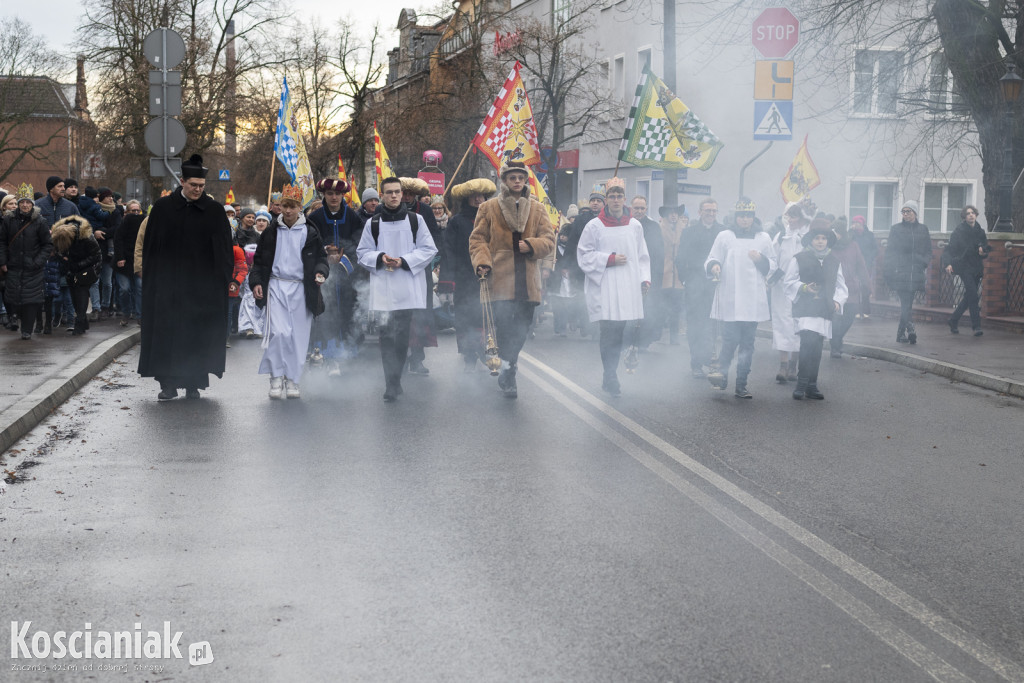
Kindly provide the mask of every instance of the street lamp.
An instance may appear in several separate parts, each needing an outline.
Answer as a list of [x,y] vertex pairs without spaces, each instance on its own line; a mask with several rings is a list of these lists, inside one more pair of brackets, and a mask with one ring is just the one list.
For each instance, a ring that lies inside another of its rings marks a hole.
[[1006,65],[1007,71],[999,80],[1003,100],[1006,104],[1005,111],[1006,145],[1004,149],[1003,172],[1000,187],[1000,196],[999,217],[994,228],[995,232],[1014,232],[1012,220],[1012,195],[1014,182],[1013,171],[1013,156],[1014,110],[1015,104],[1019,98],[1024,80],[1016,72],[1016,65],[1008,60]]

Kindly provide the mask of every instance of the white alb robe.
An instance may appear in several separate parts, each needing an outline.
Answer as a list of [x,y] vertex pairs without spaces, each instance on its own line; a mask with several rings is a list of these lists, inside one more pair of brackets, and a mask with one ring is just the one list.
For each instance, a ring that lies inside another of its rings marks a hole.
[[[799,290],[803,283],[800,278],[799,265],[795,259],[791,259],[782,281],[789,304],[790,314],[792,313],[792,303],[796,301]],[[807,330],[814,331],[826,338],[831,339],[832,331],[832,319],[815,316],[794,318],[794,323],[796,332]],[[840,313],[848,298],[848,292],[841,265],[837,272],[835,290],[833,300],[840,305]]]
[[[438,252],[424,220],[418,217],[419,225],[414,243],[408,215],[403,219],[399,221],[380,220],[378,242],[374,243],[370,220],[365,224],[357,251],[358,263],[370,272],[368,299],[369,309],[375,311],[391,311],[413,309],[426,309],[426,282],[423,273]],[[399,267],[390,272],[385,267],[377,268],[377,261],[382,252],[393,258],[401,257],[409,266],[409,270]]]
[[[257,306],[254,296],[248,282],[248,278],[244,278],[240,291],[240,302],[238,320],[238,331],[243,332],[250,330],[258,335],[262,335],[264,331],[265,319],[265,311]],[[249,265],[252,265],[252,255],[256,251],[257,244],[251,244],[244,247]]]
[[[584,290],[590,321],[607,320],[623,321],[638,320],[644,318],[642,283],[651,280],[650,267],[650,258],[644,238],[642,225],[633,218],[625,226],[606,226],[598,217],[587,223],[582,232],[577,250],[578,263],[586,275]],[[627,259],[625,265],[607,266],[611,253],[625,255]]]
[[[770,290],[772,314],[773,349],[788,352],[799,352],[800,342],[792,315],[791,302],[786,296],[783,280],[779,278]],[[809,229],[809,225],[806,225],[793,232],[788,228],[776,238],[777,269],[785,273],[793,257],[803,249],[802,239]]]
[[300,214],[295,224],[290,229],[277,219],[277,239],[276,250],[267,292],[265,333],[262,344],[264,355],[259,368],[259,374],[269,374],[273,377],[285,377],[298,385],[301,379],[314,315],[307,308],[303,283],[304,271],[300,252],[305,244],[307,229],[304,217]]
[[[705,264],[706,271],[712,262],[718,262],[722,269],[711,310],[711,318],[728,322],[757,322],[769,320],[771,316],[769,308],[766,279],[777,267],[774,245],[767,233],[759,231],[746,237],[739,237],[731,228],[718,233]],[[750,250],[758,251],[768,262],[768,271],[763,275],[749,255]]]

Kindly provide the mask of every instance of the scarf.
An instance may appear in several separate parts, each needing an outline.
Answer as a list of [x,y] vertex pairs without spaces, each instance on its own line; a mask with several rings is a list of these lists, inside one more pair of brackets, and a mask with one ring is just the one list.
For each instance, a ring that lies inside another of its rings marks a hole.
[[381,221],[392,222],[397,222],[405,219],[407,215],[407,211],[406,206],[402,203],[394,210],[390,210],[382,203],[378,206],[378,211],[381,216]]
[[606,213],[607,209],[603,209],[598,215],[598,217],[606,227],[619,227],[628,225],[631,219],[630,214],[624,210],[622,215],[618,220]]

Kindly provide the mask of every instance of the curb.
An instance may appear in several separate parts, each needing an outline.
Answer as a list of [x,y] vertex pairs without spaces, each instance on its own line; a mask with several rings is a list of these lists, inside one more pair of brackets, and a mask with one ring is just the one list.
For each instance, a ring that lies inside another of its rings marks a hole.
[[[938,361],[913,354],[881,347],[859,344],[845,341],[843,352],[894,363],[947,378],[948,379],[1024,399],[1024,383],[954,364]],[[771,332],[758,329],[756,335],[764,338],[771,338]]]
[[139,328],[107,338],[85,353],[74,362],[0,414],[0,455],[49,415],[52,410],[60,405],[89,381],[113,360],[136,344],[142,335]]

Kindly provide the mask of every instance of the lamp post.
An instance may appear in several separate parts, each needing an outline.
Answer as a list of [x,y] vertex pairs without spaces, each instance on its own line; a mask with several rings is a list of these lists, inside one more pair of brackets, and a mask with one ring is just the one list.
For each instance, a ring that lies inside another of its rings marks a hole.
[[1020,95],[1024,80],[1016,72],[1016,65],[1009,60],[1006,65],[1007,71],[999,80],[1003,100],[1005,104],[1005,113],[1006,143],[1003,155],[1003,171],[1000,186],[1000,194],[999,217],[993,230],[997,232],[1014,232],[1012,217],[1013,204],[1012,199],[1014,181],[1013,164],[1013,138],[1015,120],[1014,115],[1015,104]]

